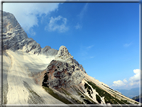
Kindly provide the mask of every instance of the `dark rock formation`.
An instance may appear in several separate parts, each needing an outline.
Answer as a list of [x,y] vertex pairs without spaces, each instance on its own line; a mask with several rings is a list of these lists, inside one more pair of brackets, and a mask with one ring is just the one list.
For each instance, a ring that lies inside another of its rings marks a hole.
[[68,63],[54,60],[53,59],[49,65],[46,70],[48,72],[44,75],[47,75],[44,77],[48,77],[48,79],[46,78],[47,80],[44,79],[44,82],[47,82],[47,86],[49,85],[51,87],[55,88],[59,88],[63,87],[64,88],[68,88],[73,85],[77,85],[81,83],[81,82],[84,77],[83,72],[78,69],[79,70],[74,69],[77,68],[73,65],[71,65]]

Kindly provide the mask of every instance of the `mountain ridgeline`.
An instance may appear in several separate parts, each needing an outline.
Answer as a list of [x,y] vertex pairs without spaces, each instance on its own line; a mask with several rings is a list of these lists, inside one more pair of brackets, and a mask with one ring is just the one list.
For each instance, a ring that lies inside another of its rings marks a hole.
[[53,49],[49,46],[45,46],[43,49],[37,42],[31,38],[29,38],[23,29],[12,14],[7,12],[3,12],[2,40],[3,44],[2,46],[3,50],[2,49],[3,57],[3,104],[61,104],[65,105],[72,104],[82,104],[86,106],[85,104],[102,104],[106,105],[117,104],[121,105],[122,104],[128,106],[128,104],[136,105],[140,103],[134,100],[133,100],[110,88],[110,87],[103,83],[88,75],[83,66],[76,61],[65,46],[60,46],[59,50]]

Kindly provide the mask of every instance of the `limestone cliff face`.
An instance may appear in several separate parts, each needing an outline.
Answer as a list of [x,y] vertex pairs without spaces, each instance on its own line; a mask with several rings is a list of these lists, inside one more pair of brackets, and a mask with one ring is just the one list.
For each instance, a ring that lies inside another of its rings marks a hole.
[[15,18],[11,13],[3,12],[3,27],[2,25],[3,29],[1,30],[3,30],[2,34],[3,40],[3,49],[6,50],[4,49],[9,49],[16,50],[21,48],[24,44],[24,43],[23,41],[28,38],[27,35],[21,27]]
[[53,55],[52,56],[57,54],[58,50],[52,49],[50,48],[52,47],[47,46],[43,48],[41,48],[40,44],[39,44],[34,40],[32,38],[28,38],[27,34],[26,33],[20,25],[16,19],[13,15],[13,14],[6,12],[2,12],[3,14],[3,28],[2,33],[3,43],[3,47],[2,45],[3,50],[10,49],[14,51],[21,49],[24,49],[27,53],[29,52],[35,54],[44,54],[48,56],[49,56]]

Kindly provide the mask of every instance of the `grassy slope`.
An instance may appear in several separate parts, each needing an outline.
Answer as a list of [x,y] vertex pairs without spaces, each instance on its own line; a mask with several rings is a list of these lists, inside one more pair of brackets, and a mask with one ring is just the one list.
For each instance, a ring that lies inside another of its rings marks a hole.
[[[105,96],[105,101],[106,103],[117,104],[131,104],[125,100],[121,100],[121,101],[111,95],[102,89],[97,86],[97,85],[90,81],[87,81],[89,85],[90,84],[93,88],[93,89],[97,89],[96,90],[99,94],[101,97]],[[100,102],[98,97],[97,96],[97,100]]]

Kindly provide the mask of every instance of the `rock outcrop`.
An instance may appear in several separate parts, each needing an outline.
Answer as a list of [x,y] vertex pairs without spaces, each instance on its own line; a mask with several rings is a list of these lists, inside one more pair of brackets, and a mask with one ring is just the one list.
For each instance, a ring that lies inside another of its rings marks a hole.
[[49,56],[53,56],[57,55],[58,51],[59,50],[54,49],[50,49],[48,50],[46,55]]
[[69,52],[67,48],[65,46],[61,46],[59,49],[59,50],[56,56],[56,59],[59,60],[72,64],[75,66],[79,67],[82,71],[86,73],[86,72],[82,65],[77,62]]
[[73,56],[71,56],[71,55],[68,51],[68,50],[65,46],[61,46],[59,49],[59,51],[57,55],[55,56],[58,57],[64,60],[71,58],[73,58]]
[[41,49],[41,54],[45,54],[46,55],[48,50],[52,48],[49,46],[45,46],[45,47]]
[[77,85],[81,83],[83,78],[84,78],[83,72],[76,66],[74,65],[72,65],[68,63],[55,60],[52,60],[50,64],[49,65],[46,70],[47,72],[46,71],[46,76],[44,76],[49,78],[44,78],[43,84],[46,85],[47,82],[47,86],[50,86],[54,88],[68,88],[72,86],[73,85]]

